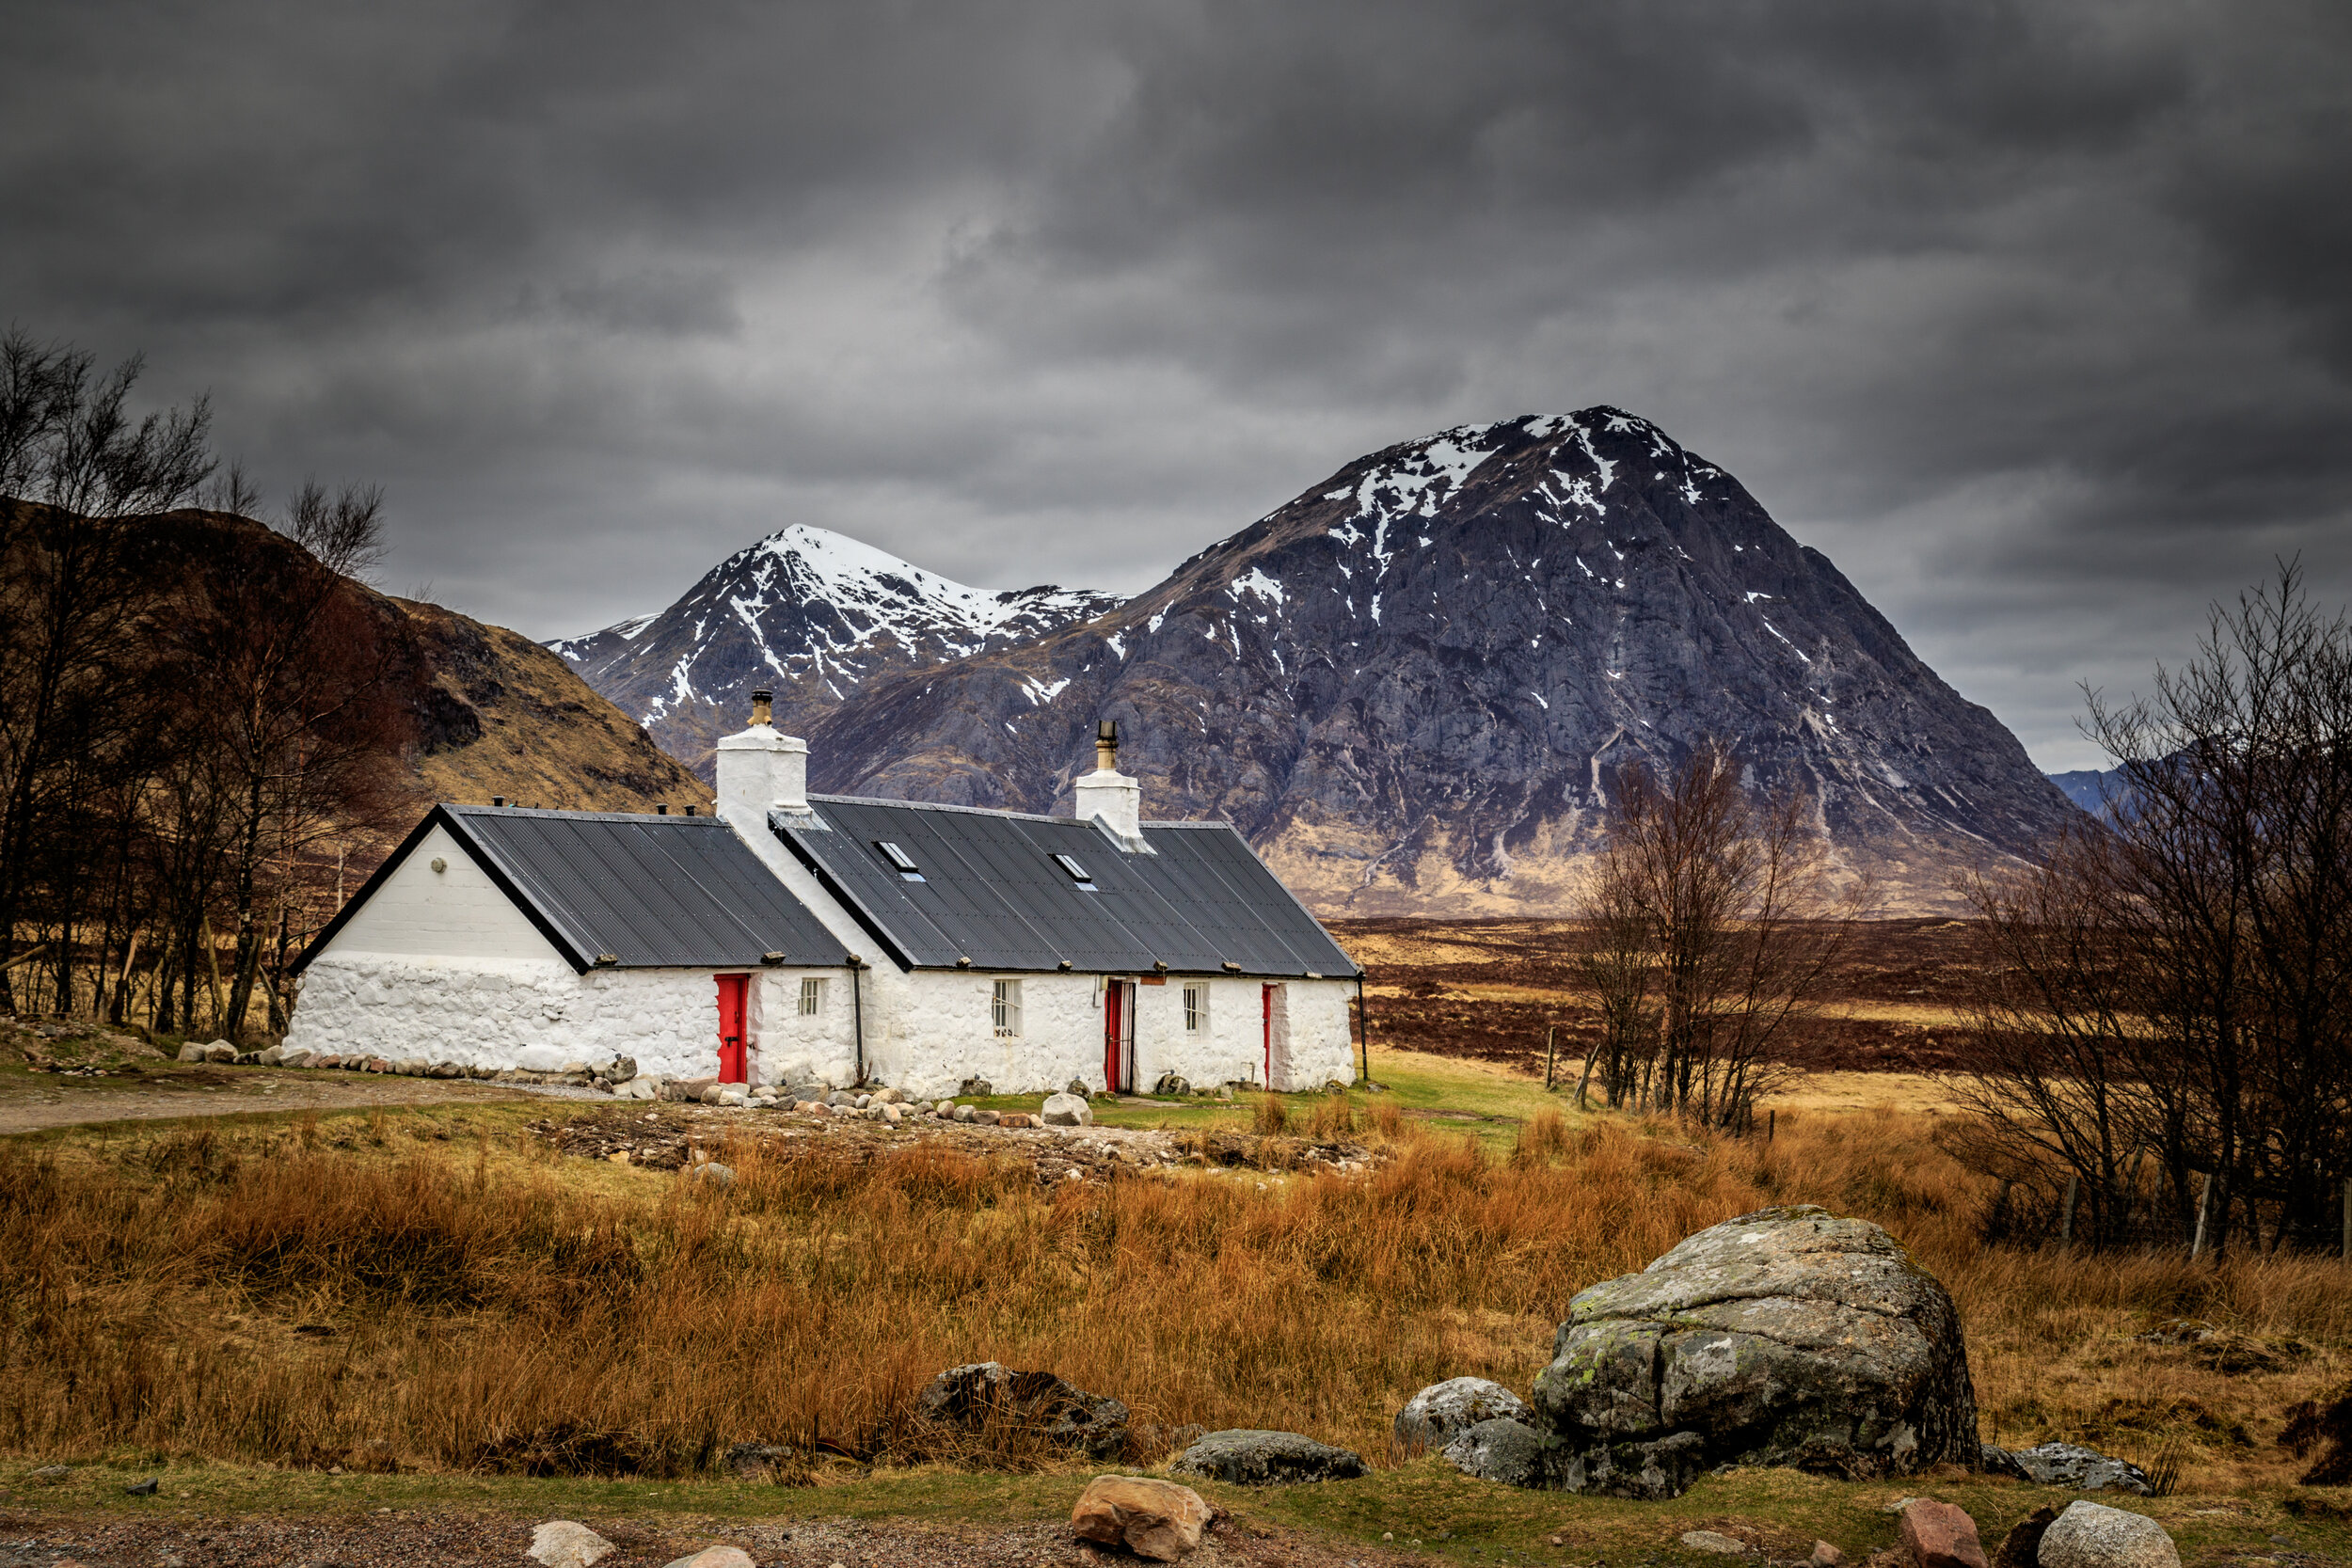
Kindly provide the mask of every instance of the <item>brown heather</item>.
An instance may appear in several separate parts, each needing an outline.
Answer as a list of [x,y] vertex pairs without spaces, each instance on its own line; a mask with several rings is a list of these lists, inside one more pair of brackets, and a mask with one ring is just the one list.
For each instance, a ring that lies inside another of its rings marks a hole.
[[[740,1176],[732,1189],[568,1162],[529,1146],[426,1144],[427,1127],[379,1118],[342,1150],[297,1132],[197,1133],[50,1154],[0,1146],[0,1449],[29,1456],[119,1454],[560,1473],[674,1475],[709,1465],[737,1439],[801,1442],[866,1459],[1026,1466],[1045,1459],[1005,1434],[948,1448],[908,1419],[913,1395],[940,1368],[982,1358],[1046,1370],[1130,1403],[1139,1423],[1290,1428],[1347,1444],[1386,1464],[1390,1415],[1415,1387],[1468,1372],[1527,1387],[1575,1291],[1644,1263],[1702,1226],[1774,1203],[1812,1201],[1886,1224],[1953,1290],[1967,1325],[1987,1435],[2014,1444],[2064,1435],[2148,1460],[2169,1446],[2201,1484],[2289,1476],[2271,1440],[2285,1406],[2343,1377],[2352,1328],[2352,1273],[2332,1262],[2274,1258],[2194,1266],[2174,1255],[2080,1256],[1979,1244],[1990,1184],[1938,1148],[1930,1119],[1891,1114],[1780,1118],[1777,1139],[1689,1140],[1672,1125],[1536,1116],[1506,1160],[1406,1122],[1389,1105],[1369,1118],[1394,1159],[1369,1179],[1196,1173],[1039,1190],[1027,1171],[919,1144],[861,1164],[739,1139],[721,1151]],[[2286,1348],[2283,1370],[2231,1376],[2130,1336],[2171,1315],[2201,1316]],[[1336,1100],[1311,1111],[1317,1132],[1338,1132],[1356,1113]]]

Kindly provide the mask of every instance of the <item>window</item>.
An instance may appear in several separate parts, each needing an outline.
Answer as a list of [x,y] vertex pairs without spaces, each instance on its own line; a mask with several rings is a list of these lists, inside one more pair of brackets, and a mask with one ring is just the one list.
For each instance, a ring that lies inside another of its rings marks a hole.
[[803,977],[800,983],[799,1013],[803,1016],[817,1016],[823,1012],[826,986],[826,980],[818,977]]
[[912,858],[898,843],[886,841],[875,841],[875,847],[904,880],[923,883],[926,879]]
[[1021,984],[1019,980],[999,979],[993,982],[993,1033],[996,1037],[1006,1038],[1018,1037],[1021,1034]]
[[1184,1029],[1186,1034],[1197,1034],[1205,1032],[1208,1026],[1209,988],[1205,985],[1186,985],[1183,989]]
[[1052,858],[1071,878],[1079,890],[1089,892],[1097,891],[1095,884],[1082,864],[1069,854],[1056,853]]

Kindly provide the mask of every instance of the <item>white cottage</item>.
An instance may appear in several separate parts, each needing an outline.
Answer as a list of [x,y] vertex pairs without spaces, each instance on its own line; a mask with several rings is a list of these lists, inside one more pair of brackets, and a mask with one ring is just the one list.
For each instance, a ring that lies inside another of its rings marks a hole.
[[750,1083],[885,1083],[922,1097],[952,1094],[976,1078],[1005,1093],[1057,1090],[1074,1079],[1097,1088],[1147,1091],[1168,1072],[1201,1085],[1246,1081],[1297,1091],[1355,1075],[1350,1009],[1361,972],[1227,823],[1143,822],[1138,783],[1116,770],[1116,734],[1105,724],[1095,772],[1077,781],[1074,818],[806,793],[806,744],[773,729],[760,692],[752,727],[719,743],[717,816],[672,816],[438,805],[302,956],[303,990],[286,1043],[320,1052],[541,1069],[627,1054],[645,1074]]

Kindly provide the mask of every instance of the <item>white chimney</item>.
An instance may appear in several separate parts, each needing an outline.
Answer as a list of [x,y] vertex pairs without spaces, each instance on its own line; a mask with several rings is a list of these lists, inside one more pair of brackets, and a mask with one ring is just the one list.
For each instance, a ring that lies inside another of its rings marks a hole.
[[1118,739],[1115,721],[1105,720],[1099,722],[1096,743],[1098,770],[1079,777],[1073,784],[1074,815],[1079,820],[1098,819],[1125,850],[1149,850],[1140,832],[1140,781],[1119,772],[1116,766]]
[[744,834],[766,834],[769,811],[806,812],[806,741],[779,733],[771,723],[771,691],[755,690],[753,722],[746,730],[721,738],[716,747],[717,803],[719,814]]

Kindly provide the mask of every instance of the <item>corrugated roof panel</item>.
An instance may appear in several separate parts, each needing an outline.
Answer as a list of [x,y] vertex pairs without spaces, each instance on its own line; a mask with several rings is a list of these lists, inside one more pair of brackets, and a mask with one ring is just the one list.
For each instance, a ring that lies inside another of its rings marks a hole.
[[[1354,974],[1356,966],[1230,827],[1221,824],[1146,826],[1155,854],[1124,853],[1090,822],[944,806],[822,796],[811,798],[820,827],[779,816],[771,820],[780,834],[913,967],[951,967],[967,956],[978,969],[1050,971],[1066,959],[1074,970],[1097,973],[1150,972],[1157,963],[1183,973],[1220,973],[1228,960],[1257,974]],[[924,879],[908,881],[874,848],[877,841],[897,843],[914,860]],[[1095,892],[1083,889],[1053,859],[1059,852],[1074,857],[1090,875]]]

